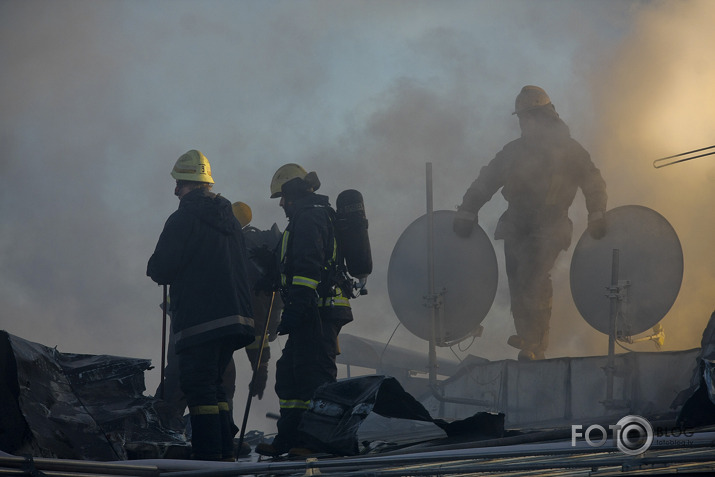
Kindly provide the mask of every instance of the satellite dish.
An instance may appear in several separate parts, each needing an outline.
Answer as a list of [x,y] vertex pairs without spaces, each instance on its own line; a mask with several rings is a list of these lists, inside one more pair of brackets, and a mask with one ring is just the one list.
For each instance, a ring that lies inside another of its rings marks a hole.
[[[439,210],[433,212],[434,297],[437,308],[435,338],[437,346],[446,346],[470,336],[477,330],[491,307],[496,294],[498,279],[498,269],[495,251],[488,237],[482,228],[476,224],[469,238],[458,237],[453,231],[452,226],[455,211]],[[430,222],[426,213],[410,224],[400,236],[391,254],[388,269],[388,293],[393,308],[400,322],[414,335],[429,341],[431,337],[431,303],[429,295],[428,228]]]
[[610,310],[609,290],[612,278],[613,250],[618,250],[618,278],[620,311],[616,320],[616,335],[632,336],[644,332],[658,323],[671,308],[679,292],[683,275],[683,255],[681,245],[676,233],[668,221],[656,211],[643,206],[627,205],[606,212],[607,235],[599,240],[593,239],[587,232],[583,233],[574,250],[570,271],[570,283],[572,295],[578,311],[591,326],[602,333],[609,334]]

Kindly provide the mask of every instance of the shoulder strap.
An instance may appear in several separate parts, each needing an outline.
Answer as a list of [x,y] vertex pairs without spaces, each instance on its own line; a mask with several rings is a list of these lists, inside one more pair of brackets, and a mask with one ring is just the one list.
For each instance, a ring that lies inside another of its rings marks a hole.
[[[286,229],[288,233],[287,241],[285,248],[286,257],[284,267],[284,273],[288,276],[292,277],[292,255],[290,252],[294,237],[291,225],[297,221],[304,211],[310,209],[319,208],[327,210],[329,221],[329,234],[328,243],[336,243],[334,225],[336,214],[335,210],[328,205],[313,204],[301,208],[296,211],[291,221]],[[333,262],[332,257],[328,258],[327,262],[322,265],[324,271],[334,268],[334,263],[340,263],[340,257],[339,247],[337,245],[336,258]],[[330,281],[329,277],[325,280],[321,276],[321,284],[325,281]],[[279,241],[279,249],[281,245]]]

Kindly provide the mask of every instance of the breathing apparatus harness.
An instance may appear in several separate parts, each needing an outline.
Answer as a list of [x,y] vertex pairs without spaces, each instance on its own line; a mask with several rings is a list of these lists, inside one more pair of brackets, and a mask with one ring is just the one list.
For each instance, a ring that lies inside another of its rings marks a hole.
[[331,238],[330,241],[334,243],[335,250],[334,259],[328,261],[328,265],[323,270],[324,277],[321,277],[321,282],[318,288],[318,295],[324,298],[331,297],[334,302],[334,297],[342,295],[352,299],[368,293],[366,286],[366,279],[357,279],[350,276],[346,263],[344,250],[345,244],[339,239],[340,235],[336,230],[339,219],[335,210],[331,207],[327,207],[330,219]]
[[[315,207],[323,209],[328,213],[329,232],[328,243],[333,243],[333,252],[322,268],[320,281],[315,290],[319,300],[323,300],[323,306],[334,306],[337,300],[355,298],[369,293],[366,288],[367,276],[372,272],[372,263],[370,246],[367,234],[367,226],[361,194],[354,190],[348,190],[341,193],[337,198],[338,212],[328,205],[316,204],[306,206],[303,210]],[[286,243],[281,243],[279,257],[282,267],[280,292],[283,299],[287,303],[287,291],[290,284],[284,281],[292,277],[292,256],[287,253],[292,244],[292,235],[288,227]],[[296,220],[302,210],[298,210],[292,220]]]

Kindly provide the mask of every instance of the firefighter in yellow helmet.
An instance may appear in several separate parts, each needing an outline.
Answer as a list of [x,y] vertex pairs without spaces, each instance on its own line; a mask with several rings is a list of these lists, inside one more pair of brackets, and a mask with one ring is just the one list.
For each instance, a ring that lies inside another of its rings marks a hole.
[[[253,379],[249,386],[249,392],[262,400],[268,376],[268,365],[271,357],[270,342],[275,341],[282,308],[282,302],[280,296],[260,287],[259,282],[266,272],[266,265],[261,259],[262,251],[274,250],[280,240],[281,235],[275,223],[271,229],[261,230],[250,225],[252,218],[252,209],[243,202],[234,202],[232,208],[235,216],[243,226],[243,233],[249,258],[248,275],[252,293],[252,303],[256,336],[255,340],[245,348],[247,356],[254,372]],[[261,346],[265,331],[268,332],[263,343],[263,350]],[[266,318],[268,318],[268,327],[266,330]]]
[[233,214],[230,201],[210,191],[213,181],[209,162],[200,151],[192,149],[178,159],[171,173],[176,182],[175,193],[180,201],[178,209],[168,218],[147,266],[147,274],[156,283],[170,285],[170,307],[174,347],[177,354],[180,386],[188,404],[192,430],[192,454],[195,459],[206,460],[233,459],[233,437],[238,430],[233,422],[222,378],[235,350],[244,347],[255,339],[247,271],[247,256],[240,224]]
[[289,222],[281,240],[279,261],[280,275],[280,289],[284,304],[278,334],[289,334],[282,354],[276,365],[276,390],[280,403],[280,417],[277,424],[278,434],[271,444],[260,444],[255,448],[258,453],[275,456],[283,453],[304,454],[311,444],[298,430],[298,426],[311,401],[314,392],[320,385],[336,381],[337,371],[335,361],[338,350],[338,335],[342,327],[353,319],[348,298],[335,281],[334,267],[337,254],[337,245],[331,217],[334,213],[326,196],[314,193],[321,185],[315,172],[308,172],[298,164],[286,164],[276,171],[270,185],[271,198],[279,198]]
[[[272,230],[262,231],[249,225],[252,219],[252,208],[243,202],[233,202],[232,207],[233,214],[241,225],[249,256],[248,269],[248,278],[251,289],[251,300],[254,316],[255,340],[245,347],[246,354],[255,374],[253,382],[249,385],[249,391],[252,395],[262,399],[267,381],[270,356],[270,347],[268,342],[275,339],[277,325],[280,319],[281,302],[279,297],[273,301],[271,309],[271,296],[253,288],[261,275],[260,265],[256,264],[251,257],[251,250],[264,246],[271,249],[275,248],[281,237],[276,225]],[[164,425],[168,428],[183,431],[186,427],[183,418],[187,403],[179,383],[178,366],[174,343],[174,334],[170,333],[167,350],[167,362],[164,375],[165,379],[157,388],[154,396],[162,396],[162,402],[157,406]],[[236,385],[236,365],[233,357],[229,362],[222,376],[222,382],[230,412],[232,412]],[[269,322],[269,334],[261,354],[260,346],[265,328],[265,319],[270,309],[271,314]],[[247,455],[251,450],[250,446],[244,442],[241,449],[237,449],[237,457]]]
[[516,332],[507,342],[520,350],[518,358],[522,360],[543,359],[548,345],[549,325],[551,313],[552,287],[550,272],[560,252],[569,248],[572,237],[572,223],[567,214],[579,187],[586,198],[589,234],[598,239],[605,235],[606,186],[604,180],[585,149],[570,136],[569,128],[560,118],[545,91],[538,86],[526,85],[516,97],[514,114],[518,116],[522,136],[509,143],[484,167],[466,192],[455,216],[453,227],[458,236],[469,236],[477,219],[479,210],[500,188],[509,205],[497,224],[494,239],[504,239],[505,262],[511,298],[511,306]]
[[234,215],[237,219],[243,228],[249,225],[253,218],[252,213],[252,209],[245,203],[240,201],[232,203],[232,211]]

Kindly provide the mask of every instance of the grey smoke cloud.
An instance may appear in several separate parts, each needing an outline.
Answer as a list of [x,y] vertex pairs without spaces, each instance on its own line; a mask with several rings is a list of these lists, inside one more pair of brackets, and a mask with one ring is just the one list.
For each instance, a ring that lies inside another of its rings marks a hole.
[[649,206],[665,216],[678,233],[683,248],[685,269],[680,295],[662,323],[666,330],[666,348],[675,349],[698,346],[700,336],[715,304],[710,296],[713,283],[711,236],[715,230],[715,221],[708,211],[713,203],[713,182],[715,178],[712,157],[655,170],[651,162],[657,158],[715,144],[715,97],[712,92],[715,64],[707,46],[715,35],[706,20],[715,13],[715,6],[707,2],[667,2],[648,5],[636,18],[624,39],[623,46],[595,63],[598,67],[607,63],[610,75],[590,80],[596,107],[593,139],[597,155],[602,157],[612,185],[612,206],[633,203]]
[[[525,83],[544,86],[574,135],[590,152],[609,185],[609,207],[634,203],[651,207],[669,219],[682,239],[686,263],[683,291],[666,319],[666,350],[695,347],[713,306],[708,300],[713,278],[710,244],[713,165],[707,158],[655,172],[650,163],[656,157],[713,144],[715,66],[709,50],[715,35],[706,19],[713,18],[715,6],[706,0],[682,2],[450,1],[445,2],[211,1],[100,2],[85,0],[0,1],[0,145],[0,278],[0,327],[25,338],[67,351],[146,357],[160,363],[161,289],[144,276],[145,267],[166,218],[178,205],[169,171],[180,154],[195,147],[211,160],[218,193],[251,204],[256,227],[286,226],[282,210],[268,198],[268,185],[275,168],[295,161],[320,174],[323,192],[333,199],[344,188],[358,188],[365,196],[375,263],[368,296],[355,301],[356,321],[344,331],[385,342],[398,324],[387,297],[387,262],[401,231],[425,212],[425,162],[433,162],[435,209],[453,209],[481,166],[520,132],[512,111],[514,97]],[[604,353],[606,337],[590,329],[574,308],[568,286],[569,252],[562,255],[553,274],[556,292],[551,356]],[[500,290],[485,324],[485,337],[464,351],[494,359],[515,357],[505,342],[512,329],[500,241],[494,244],[501,267]],[[480,212],[480,222],[490,236],[506,203],[497,195]],[[400,328],[392,343],[426,351],[428,345]],[[585,226],[585,207],[578,201],[571,210],[577,238]],[[268,397],[254,407],[257,416],[278,406]],[[151,393],[160,374],[155,369],[146,378]]]

